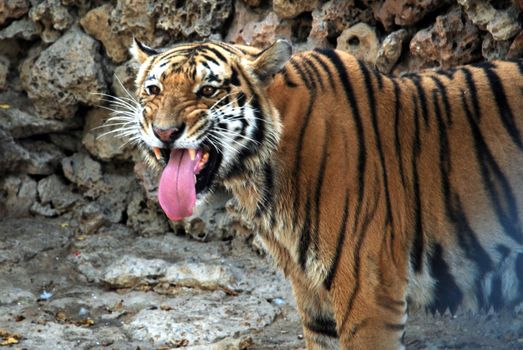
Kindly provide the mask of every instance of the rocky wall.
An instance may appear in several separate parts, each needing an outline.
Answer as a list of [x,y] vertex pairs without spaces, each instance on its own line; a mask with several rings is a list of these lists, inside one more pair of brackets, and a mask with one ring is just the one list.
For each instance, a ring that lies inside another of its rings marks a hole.
[[182,41],[213,39],[264,47],[280,37],[289,38],[297,51],[317,47],[335,47],[352,53],[386,73],[396,74],[432,67],[447,67],[480,60],[521,57],[523,52],[522,1],[438,0],[325,1],[261,0],[168,0],[5,0],[0,2],[0,218],[33,216],[62,217],[82,233],[93,233],[103,227],[116,223],[124,224],[140,234],[162,233],[171,230],[183,230],[199,240],[224,239],[241,228],[236,220],[223,215],[227,196],[220,193],[210,206],[213,210],[203,210],[182,224],[170,224],[158,208],[155,192],[157,181],[141,161],[134,146],[126,140],[117,138],[104,123],[110,114],[107,95],[126,97],[133,88],[134,63],[129,60],[128,46],[134,36],[154,47],[166,46]]

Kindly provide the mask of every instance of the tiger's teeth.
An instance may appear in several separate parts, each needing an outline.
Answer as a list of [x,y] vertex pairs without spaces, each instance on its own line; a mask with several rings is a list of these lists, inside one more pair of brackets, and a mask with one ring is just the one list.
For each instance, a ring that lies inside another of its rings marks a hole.
[[188,150],[191,160],[194,160],[196,156],[196,150],[194,149],[188,149]]
[[194,175],[194,181],[196,184],[197,180],[196,175]]
[[152,148],[156,158],[157,158],[158,161],[162,160],[161,159],[161,153],[160,148],[154,147]]

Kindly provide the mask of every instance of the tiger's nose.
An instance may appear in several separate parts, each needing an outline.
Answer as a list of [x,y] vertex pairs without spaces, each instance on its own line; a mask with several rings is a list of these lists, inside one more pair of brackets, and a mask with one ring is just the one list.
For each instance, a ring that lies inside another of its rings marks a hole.
[[155,136],[159,139],[164,142],[169,143],[173,142],[180,137],[184,130],[186,124],[182,124],[178,127],[168,128],[161,128],[153,125],[152,129]]

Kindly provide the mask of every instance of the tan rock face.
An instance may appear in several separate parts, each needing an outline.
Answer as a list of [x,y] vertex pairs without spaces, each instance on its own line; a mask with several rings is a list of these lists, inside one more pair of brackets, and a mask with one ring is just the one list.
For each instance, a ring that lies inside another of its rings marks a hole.
[[279,18],[292,18],[304,12],[314,10],[318,4],[318,0],[273,0],[273,10]]
[[390,73],[392,69],[398,60],[401,55],[402,49],[403,44],[408,34],[405,29],[401,29],[390,34],[384,39],[382,45],[379,49],[377,54],[376,63],[376,68],[383,73]]
[[19,18],[26,14],[29,10],[29,0],[4,0],[0,2],[0,26],[4,25],[8,19],[14,19]]
[[376,34],[375,29],[364,23],[359,23],[343,31],[337,40],[337,49],[349,52],[350,53],[360,59],[372,64],[375,64],[379,46],[379,42]]
[[251,12],[243,5],[239,4],[236,9],[235,18],[232,23],[230,31],[225,40],[239,44],[243,44],[250,45],[262,48],[270,45],[278,38],[284,37],[290,39],[292,34],[292,27],[290,21],[280,20],[276,14],[272,11],[265,14],[256,14]]
[[479,57],[478,48],[481,44],[478,30],[473,24],[463,13],[460,8],[455,8],[447,14],[437,17],[434,25],[426,29],[419,31],[410,42],[410,50],[412,54],[423,61],[423,65],[427,67],[436,65],[435,63],[444,68],[469,62]]
[[55,42],[61,35],[61,34],[72,26],[75,20],[73,16],[69,11],[67,7],[63,6],[60,0],[45,0],[38,3],[36,6],[32,7],[29,13],[30,18],[36,23],[42,27],[41,36],[42,40],[47,43]]
[[461,5],[470,20],[481,29],[486,30],[491,33],[492,37],[496,40],[506,40],[511,38],[518,33],[521,28],[521,25],[517,19],[522,9],[513,4],[504,9],[496,9],[490,2],[479,0],[458,0],[457,2]]
[[384,0],[386,1],[369,2],[373,7],[375,11],[375,17],[382,23],[386,30],[392,29],[394,25],[403,26],[409,26],[415,24],[425,17],[426,14],[440,7],[449,1],[444,0],[423,0],[419,1],[413,0]]
[[370,7],[364,8],[360,8],[355,5],[354,1],[336,0],[332,0],[327,2],[312,12],[312,27],[308,39],[309,45],[313,47],[326,47],[329,39],[334,39],[339,36],[343,30],[359,22],[373,22],[372,12]]
[[23,82],[29,97],[42,117],[58,119],[67,119],[74,118],[79,102],[91,105],[100,103],[100,96],[95,94],[107,91],[100,61],[101,59],[98,50],[99,46],[97,42],[77,28],[73,28],[47,49],[42,52],[31,67]]

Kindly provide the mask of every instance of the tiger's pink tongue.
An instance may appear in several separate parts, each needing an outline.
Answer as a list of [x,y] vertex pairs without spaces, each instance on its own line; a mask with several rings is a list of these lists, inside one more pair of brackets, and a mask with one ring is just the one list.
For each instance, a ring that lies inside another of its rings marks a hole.
[[180,220],[193,214],[193,209],[196,199],[195,176],[199,171],[198,166],[199,161],[202,155],[201,151],[197,151],[194,159],[191,159],[188,149],[172,149],[170,156],[169,161],[162,174],[160,180],[158,194],[159,202],[166,215],[172,220]]

